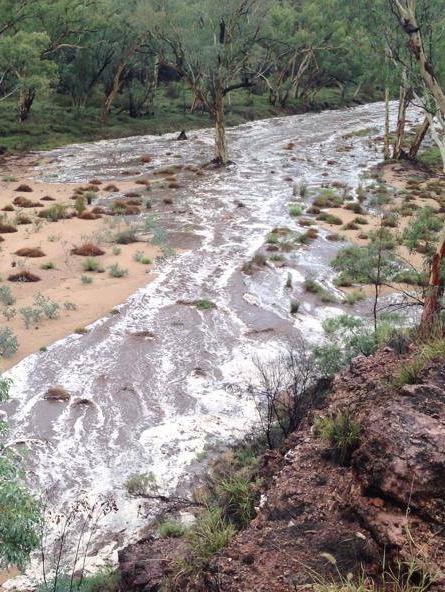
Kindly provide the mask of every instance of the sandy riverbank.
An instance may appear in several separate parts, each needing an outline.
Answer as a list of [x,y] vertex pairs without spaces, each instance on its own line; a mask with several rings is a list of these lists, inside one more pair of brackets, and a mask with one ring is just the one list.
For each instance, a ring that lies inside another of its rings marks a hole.
[[[33,161],[26,157],[21,161],[4,162],[0,169],[0,212],[3,229],[0,225],[0,275],[2,279],[0,289],[11,292],[14,302],[10,305],[0,301],[0,328],[10,328],[18,340],[18,350],[14,355],[2,360],[2,370],[7,369],[28,355],[73,332],[83,332],[87,325],[107,314],[137,289],[153,279],[152,264],[160,250],[144,240],[123,245],[116,242],[119,233],[128,233],[147,213],[145,201],[149,196],[146,185],[139,185],[132,181],[114,181],[92,184],[52,184],[39,181],[32,167]],[[54,319],[43,316],[38,322],[31,321],[27,329],[24,320],[23,309],[36,308],[35,299],[40,294],[58,304],[59,308]],[[100,256],[90,257],[73,254],[73,249],[90,243],[103,252]],[[43,217],[48,209],[60,208],[68,218],[55,221]],[[14,275],[29,272],[37,281],[11,281]],[[114,264],[126,274],[122,277],[113,277],[110,269]],[[86,271],[87,261],[96,260],[99,271]],[[76,209],[82,201],[86,209],[80,218]],[[129,215],[123,215],[122,208],[128,208]],[[93,210],[101,213],[92,216]],[[91,206],[86,202],[92,197]],[[115,185],[110,192],[110,184]]]

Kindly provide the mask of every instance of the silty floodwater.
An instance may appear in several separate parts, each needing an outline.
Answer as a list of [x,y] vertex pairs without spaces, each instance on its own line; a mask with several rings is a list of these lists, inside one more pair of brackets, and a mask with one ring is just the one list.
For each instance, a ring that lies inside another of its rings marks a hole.
[[[263,244],[272,227],[283,226],[298,230],[297,223],[289,217],[287,204],[292,198],[292,184],[283,179],[291,176],[295,183],[305,182],[312,188],[337,180],[356,188],[364,169],[380,161],[382,153],[364,136],[343,137],[350,132],[371,127],[370,135],[382,134],[384,104],[376,103],[355,108],[253,122],[228,130],[234,166],[204,174],[175,192],[176,209],[161,209],[157,215],[159,227],[166,229],[167,239],[187,248],[157,264],[157,278],[129,298],[120,308],[120,313],[96,322],[86,336],[72,335],[48,348],[47,352],[29,356],[7,373],[14,381],[8,412],[13,437],[35,441],[28,458],[30,483],[36,491],[44,491],[52,506],[63,509],[82,490],[93,496],[111,492],[120,508],[103,523],[101,535],[108,552],[136,533],[146,520],[147,512],[139,513],[140,500],[128,497],[124,483],[132,475],[152,472],[161,493],[186,492],[188,480],[196,465],[196,456],[206,446],[232,441],[246,433],[256,418],[255,406],[244,388],[253,375],[252,354],[273,355],[280,343],[299,332],[314,340],[320,333],[320,323],[327,315],[338,314],[339,307],[323,306],[303,293],[302,283],[307,272],[314,273],[333,291],[332,274],[328,264],[338,247],[327,240],[325,231],[309,246],[299,248],[288,257],[288,267],[269,266],[249,277],[240,269]],[[174,135],[137,137],[71,146],[51,152],[52,162],[39,172],[43,179],[55,182],[118,178],[123,168],[138,168],[139,173],[175,164],[199,164],[212,158],[212,130],[191,132],[189,142],[175,142]],[[61,384],[73,395],[69,403],[55,403],[42,399],[47,388]],[[177,301],[192,301],[203,297],[215,303],[217,308],[202,311]],[[292,297],[303,301],[298,316],[289,314]],[[153,155],[150,165],[141,164],[140,155]],[[285,288],[287,274],[292,274],[292,291]],[[87,398],[92,403],[82,406],[75,402]],[[295,144],[292,150],[283,149],[289,141]],[[391,105],[391,117],[395,118],[396,106]],[[155,501],[148,513],[156,513]]]

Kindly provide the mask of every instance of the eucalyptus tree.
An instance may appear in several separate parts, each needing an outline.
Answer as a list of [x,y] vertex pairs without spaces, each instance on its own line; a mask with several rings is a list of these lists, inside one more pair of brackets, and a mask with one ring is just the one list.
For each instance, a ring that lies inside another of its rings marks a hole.
[[440,151],[445,172],[445,94],[443,88],[445,81],[439,74],[436,57],[443,52],[443,27],[445,23],[443,11],[443,3],[435,0],[388,0],[389,7],[398,20],[401,27],[408,39],[407,48],[415,66],[416,71],[411,64],[410,72],[415,81],[415,94],[425,113],[431,132],[432,137]]
[[[40,540],[39,536],[41,525],[41,510],[38,502],[30,493],[22,481],[21,462],[21,455],[12,442],[7,442],[8,426],[4,419],[0,419],[0,498],[1,502],[0,523],[0,567],[6,567],[12,565],[23,567],[26,563],[30,554],[38,545]],[[11,384],[9,380],[0,376],[0,404],[8,399]]]
[[51,61],[42,59],[42,54],[48,46],[49,38],[45,32],[28,32],[20,30],[14,34],[0,37],[0,69],[1,75],[0,80],[6,97],[18,95],[18,108],[20,121],[25,121],[28,117],[32,105],[37,92],[42,90],[46,91],[51,83],[55,81],[57,70],[56,65]]
[[16,2],[9,2],[4,0],[0,5],[0,79],[3,98],[17,94],[19,106],[19,117],[22,122],[27,119],[37,93],[48,92],[58,79],[57,59],[60,52],[78,47],[84,33],[89,27],[92,12],[99,0],[20,0]]
[[151,15],[154,34],[160,44],[159,52],[161,63],[171,65],[189,86],[197,99],[211,115],[215,128],[216,164],[228,165],[229,159],[225,128],[225,101],[228,94],[238,89],[252,87],[259,76],[263,60],[258,60],[257,45],[261,32],[261,24],[267,12],[267,0],[229,0],[223,3],[215,0],[192,0],[186,4],[179,0],[161,0],[154,3],[154,9]]
[[109,0],[109,11],[106,15],[107,23],[106,27],[107,33],[104,45],[109,47],[111,57],[107,66],[103,71],[101,78],[104,86],[104,97],[101,115],[101,123],[107,123],[111,109],[116,98],[121,91],[129,72],[138,60],[149,42],[151,35],[147,22],[139,18],[140,10],[147,4],[145,0],[129,0],[124,4],[119,0]]

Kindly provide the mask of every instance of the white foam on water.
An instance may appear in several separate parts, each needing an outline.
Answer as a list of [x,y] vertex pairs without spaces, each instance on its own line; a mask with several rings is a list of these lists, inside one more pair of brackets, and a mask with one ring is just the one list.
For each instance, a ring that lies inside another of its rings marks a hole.
[[[251,122],[228,131],[236,166],[200,177],[178,194],[190,211],[200,244],[159,264],[153,281],[133,294],[119,309],[121,314],[95,322],[87,336],[70,336],[52,345],[46,353],[30,356],[6,373],[14,380],[10,417],[12,434],[38,438],[47,444],[31,450],[29,461],[33,477],[30,483],[37,492],[49,492],[49,503],[58,509],[66,507],[83,490],[93,497],[113,493],[119,511],[108,516],[101,526],[102,553],[96,554],[99,562],[116,551],[112,543],[120,533],[120,543],[136,538],[139,529],[158,511],[155,502],[141,515],[138,510],[140,500],[129,498],[124,485],[130,475],[153,472],[160,491],[173,494],[196,463],[196,456],[207,444],[230,443],[246,434],[257,420],[255,406],[245,387],[256,378],[253,356],[274,357],[282,339],[276,331],[264,332],[261,321],[291,332],[299,331],[311,341],[320,340],[322,320],[342,311],[334,307],[314,306],[304,300],[295,318],[289,312],[290,292],[283,289],[289,271],[295,293],[303,293],[302,284],[308,269],[317,273],[330,290],[334,290],[327,249],[336,249],[322,238],[292,256],[292,268],[262,271],[251,278],[240,275],[241,266],[253,256],[274,226],[285,226],[296,232],[302,230],[288,215],[287,204],[292,198],[292,187],[282,179],[288,175],[315,188],[328,181],[340,180],[353,188],[359,185],[364,166],[376,164],[381,158],[364,137],[343,138],[345,133],[371,127],[382,133],[384,106],[380,103],[345,110]],[[190,142],[173,142],[175,134],[129,138],[68,146],[49,153],[54,160],[39,171],[46,180],[62,182],[118,177],[123,169],[137,168],[144,175],[155,167],[195,163],[211,156],[213,131],[190,131]],[[69,404],[42,402],[42,395],[54,384],[62,384],[74,397]],[[179,300],[193,300],[206,297],[216,303],[215,310],[203,311],[175,304]],[[153,339],[136,341],[132,334],[142,331],[154,332]],[[75,406],[75,397],[88,397],[92,405]],[[139,156],[153,154],[153,162],[143,166]],[[282,149],[290,140],[297,144],[294,153]],[[354,147],[349,153],[336,150],[346,142]],[[193,370],[202,366],[205,371],[198,375]]]

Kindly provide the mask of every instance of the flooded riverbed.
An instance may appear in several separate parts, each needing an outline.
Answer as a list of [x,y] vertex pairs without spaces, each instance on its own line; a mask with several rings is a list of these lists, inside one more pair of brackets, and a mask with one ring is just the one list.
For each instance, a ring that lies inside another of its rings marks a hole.
[[[37,440],[28,457],[30,482],[36,491],[44,492],[51,505],[60,509],[84,490],[92,497],[111,493],[119,509],[104,522],[101,535],[108,554],[136,533],[156,509],[156,503],[140,512],[140,500],[129,497],[124,484],[131,475],[151,474],[160,493],[186,495],[191,471],[199,470],[197,456],[204,448],[232,441],[246,433],[256,419],[255,407],[244,386],[253,378],[252,354],[271,356],[281,343],[299,332],[314,341],[320,334],[320,321],[342,308],[311,299],[303,292],[302,283],[310,271],[334,291],[329,261],[339,246],[327,240],[323,230],[317,240],[289,255],[287,267],[269,266],[248,277],[241,270],[275,226],[299,229],[287,212],[294,186],[305,182],[310,189],[335,180],[357,188],[363,170],[378,162],[382,155],[366,136],[342,137],[353,131],[371,128],[374,136],[382,133],[384,105],[379,103],[351,109],[253,122],[228,131],[234,165],[197,177],[175,192],[175,208],[153,208],[158,227],[166,230],[166,240],[180,250],[157,264],[157,278],[128,299],[115,314],[96,323],[87,335],[73,335],[51,346],[48,351],[28,357],[8,372],[14,382],[8,410],[13,437]],[[39,172],[46,181],[80,181],[119,178],[123,170],[131,168],[135,176],[174,164],[198,165],[212,158],[212,130],[191,132],[188,142],[176,142],[173,135],[129,138],[63,148],[50,153],[54,161]],[[60,384],[72,394],[71,402],[59,403],[42,400],[47,388]],[[183,303],[204,298],[217,305],[206,311]],[[298,315],[290,315],[290,301],[297,298],[302,302]],[[152,154],[151,164],[141,164],[140,155]],[[289,273],[292,278],[292,290],[284,287]],[[85,398],[89,404],[75,404]],[[290,141],[293,149],[284,149]]]

